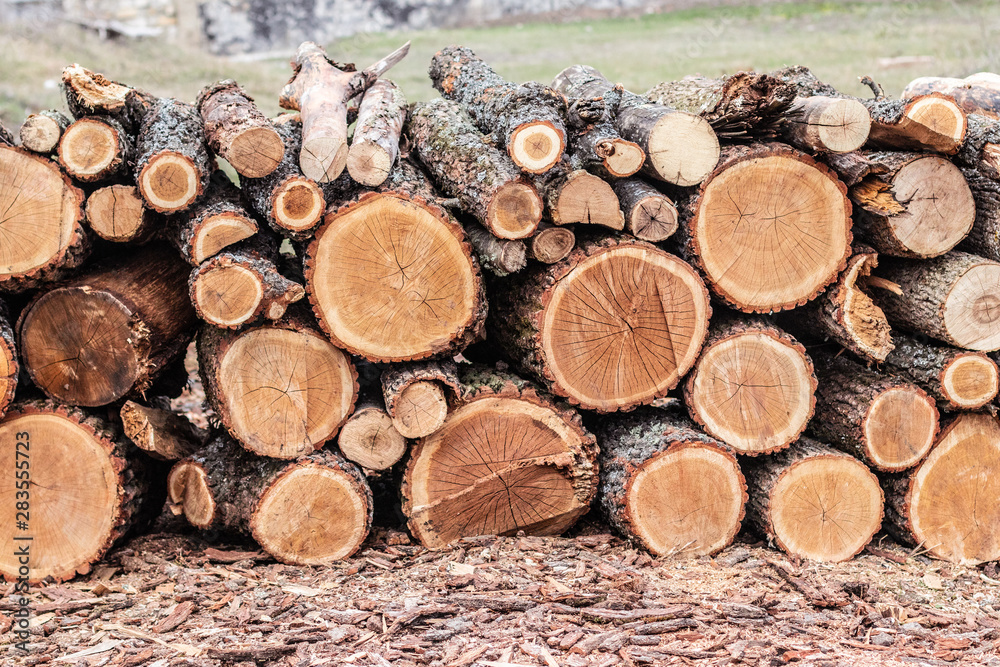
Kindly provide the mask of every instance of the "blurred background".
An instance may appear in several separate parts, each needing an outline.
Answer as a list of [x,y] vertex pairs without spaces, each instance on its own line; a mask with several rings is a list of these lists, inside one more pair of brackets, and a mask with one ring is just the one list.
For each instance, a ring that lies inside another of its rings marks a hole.
[[450,43],[470,46],[508,79],[548,81],[566,65],[589,63],[636,92],[644,92],[656,83],[696,73],[712,76],[748,69],[768,70],[787,64],[803,64],[846,93],[870,96],[857,77],[870,74],[892,96],[917,75],[964,76],[977,71],[1000,71],[1000,0],[933,2],[871,0],[852,2],[790,2],[699,0],[0,0],[0,121],[15,130],[27,113],[64,106],[58,83],[62,67],[75,61],[121,82],[192,102],[201,87],[220,78],[236,78],[267,113],[277,113],[277,95],[290,74],[288,60],[299,42],[309,39],[325,45],[332,59],[366,66],[408,39],[414,42],[409,56],[390,73],[411,101],[434,96],[425,72],[433,52]]

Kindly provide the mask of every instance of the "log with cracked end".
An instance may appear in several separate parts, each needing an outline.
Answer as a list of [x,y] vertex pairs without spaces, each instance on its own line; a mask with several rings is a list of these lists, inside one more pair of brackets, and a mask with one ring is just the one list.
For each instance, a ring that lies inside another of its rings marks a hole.
[[207,86],[199,94],[196,105],[204,123],[208,145],[218,156],[226,159],[241,176],[260,178],[272,172],[281,162],[285,149],[281,136],[277,133],[266,116],[256,106],[252,98],[234,80],[226,79]]
[[936,92],[952,97],[967,114],[980,114],[1000,120],[1000,75],[989,72],[979,72],[962,79],[946,77],[920,77],[908,83],[900,95],[904,100]]
[[653,103],[649,99],[618,88],[593,67],[576,65],[563,70],[555,79],[552,87],[571,98],[604,98],[613,110],[616,128],[622,137],[639,145],[647,156],[643,169],[647,175],[680,186],[698,185],[714,170],[718,162],[720,149],[718,137],[709,123],[698,115],[675,110]]
[[244,451],[225,435],[219,435],[197,453],[174,464],[167,479],[168,507],[176,514],[182,514],[194,526],[203,529],[238,531],[251,536],[269,554],[281,562],[292,565],[321,566],[346,558],[359,549],[370,529],[373,514],[372,493],[364,477],[356,466],[330,450],[311,452],[293,461],[265,459]]
[[464,387],[442,428],[415,444],[402,483],[403,510],[413,535],[427,547],[450,545],[462,537],[487,534],[512,535],[521,530],[530,535],[559,535],[588,511],[597,489],[597,447],[593,436],[584,430],[575,411],[561,408],[536,392],[530,383],[480,367],[463,367],[459,377]]
[[911,474],[883,479],[886,501],[886,530],[904,544],[921,546],[934,557],[966,566],[973,566],[1000,558],[1000,423],[995,415],[966,413],[957,416],[945,427],[926,460]]
[[19,136],[23,147],[33,152],[45,155],[51,155],[56,149],[63,133],[72,121],[59,110],[44,110],[34,114],[30,114],[21,126],[19,132]]
[[544,221],[526,245],[530,256],[540,262],[547,264],[553,264],[566,258],[576,245],[576,237],[571,227],[553,225]]
[[133,401],[126,401],[122,406],[119,413],[121,418],[125,435],[139,448],[147,452],[154,458],[170,461],[182,459],[195,453],[208,442],[209,432],[196,426],[184,416],[171,410],[151,404],[146,405]]
[[416,105],[407,120],[407,132],[415,152],[443,194],[458,198],[463,208],[499,239],[526,239],[534,233],[542,217],[544,205],[535,187],[525,180],[509,157],[487,143],[484,136],[473,124],[468,114],[459,104],[442,99]]
[[365,186],[374,187],[380,185],[385,181],[399,154],[399,143],[406,115],[407,102],[402,92],[396,84],[386,79],[379,79],[366,91],[359,107],[357,123],[348,153],[346,167],[352,179]]
[[165,235],[179,250],[183,259],[194,266],[199,266],[206,260],[224,249],[252,237],[258,233],[258,223],[243,203],[240,190],[222,170],[214,172],[205,196],[190,208],[169,218]]
[[880,98],[863,101],[869,111],[872,121],[869,143],[876,147],[895,150],[928,151],[950,155],[956,154],[963,143],[967,127],[966,115],[953,98],[939,93],[932,93],[903,100]]
[[635,539],[655,555],[689,557],[714,554],[729,545],[739,531],[747,497],[745,480],[735,456],[725,444],[702,433],[680,411],[643,406],[635,411],[602,418],[595,434],[600,447],[601,477],[599,503],[606,517],[621,534]]
[[817,153],[844,153],[860,149],[869,139],[872,124],[870,112],[859,100],[843,97],[839,98],[819,95],[805,97],[797,97],[787,113],[782,129],[782,137],[797,148]]
[[184,354],[198,321],[185,289],[189,268],[169,246],[151,243],[128,255],[114,258],[35,298],[22,312],[17,325],[20,349],[25,368],[32,381],[50,397],[65,403],[93,407],[106,405],[128,395],[144,391],[170,362]]
[[860,553],[878,531],[883,520],[883,494],[877,477],[860,461],[809,438],[801,438],[795,446],[769,457],[761,457],[746,461],[744,469],[749,488],[747,518],[754,527],[788,554],[808,560],[842,562]]
[[614,181],[611,186],[619,199],[625,220],[625,228],[632,236],[650,242],[661,242],[672,236],[678,230],[678,211],[672,200],[648,183],[639,178],[628,178]]
[[449,392],[453,397],[461,391],[457,368],[454,362],[445,360],[434,360],[393,365],[384,370],[381,377],[381,386],[386,409],[399,433],[408,438],[419,438],[427,436],[439,429],[447,417]]
[[87,183],[103,181],[122,173],[130,164],[133,147],[133,139],[117,121],[107,116],[88,116],[71,123],[62,134],[58,144],[58,155],[60,163],[68,174],[79,181]]
[[385,407],[384,402],[378,391],[361,392],[355,410],[342,427],[338,436],[338,448],[347,459],[361,466],[363,470],[378,472],[389,470],[404,457],[408,449],[407,439],[397,430]]
[[405,57],[409,50],[409,42],[376,63],[361,71],[355,71],[354,65],[339,67],[330,60],[323,48],[312,42],[302,42],[291,63],[294,74],[281,93],[279,103],[282,108],[300,111],[303,123],[301,145],[296,151],[303,175],[319,183],[326,183],[335,179],[343,172],[348,160],[347,131],[348,127],[347,103],[370,88],[378,78]]
[[545,199],[549,216],[555,225],[575,224],[598,225],[617,231],[624,229],[625,222],[620,203],[611,185],[603,179],[583,169],[575,169],[565,160],[544,174],[534,177],[536,187]]
[[146,206],[136,186],[128,184],[114,184],[97,189],[90,194],[86,201],[86,217],[89,228],[104,240],[122,243],[143,243],[149,240],[164,227],[164,217]]
[[153,100],[145,113],[137,136],[135,172],[137,185],[148,206],[161,213],[172,213],[184,210],[204,194],[214,168],[214,159],[209,155],[201,116],[194,106],[168,98]]
[[68,108],[74,119],[97,115],[109,116],[115,119],[131,134],[139,131],[145,106],[155,99],[143,92],[126,85],[111,80],[78,64],[71,64],[62,70],[62,81]]

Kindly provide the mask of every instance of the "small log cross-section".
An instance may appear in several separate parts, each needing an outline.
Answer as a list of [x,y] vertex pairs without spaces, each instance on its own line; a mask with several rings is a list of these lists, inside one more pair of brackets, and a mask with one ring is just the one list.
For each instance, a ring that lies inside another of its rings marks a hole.
[[171,213],[183,210],[195,202],[206,190],[212,171],[212,160],[208,154],[202,119],[194,106],[172,99],[158,99],[150,105],[144,116],[138,135],[136,151],[136,182],[143,197],[150,207],[162,213]]
[[978,409],[993,401],[1000,387],[997,364],[984,354],[937,345],[898,333],[894,337],[895,349],[886,357],[884,366],[886,370],[916,383],[937,400],[940,409],[949,411]]
[[46,110],[38,113],[29,115],[22,125],[19,131],[22,146],[27,149],[43,155],[49,155],[55,152],[62,134],[72,121],[59,110]]
[[374,187],[382,184],[386,179],[399,154],[399,142],[406,114],[406,101],[401,90],[392,82],[384,79],[375,82],[364,95],[358,110],[358,119],[348,154],[346,166],[351,178],[365,186]]
[[560,95],[548,87],[535,83],[518,85],[505,80],[468,48],[452,46],[441,50],[433,57],[428,73],[434,86],[445,98],[461,104],[468,112],[481,132],[494,135],[497,144],[506,148],[508,154],[515,164],[525,173],[538,174],[548,171],[560,160],[566,145],[566,130],[563,118],[565,102]]
[[120,413],[125,435],[138,447],[154,458],[169,461],[182,459],[193,454],[207,443],[209,436],[208,432],[195,426],[189,419],[175,412],[162,408],[144,405],[131,401],[126,401],[121,408]]
[[900,94],[904,100],[937,92],[950,97],[968,114],[980,114],[1000,120],[1000,75],[989,72],[979,72],[963,79],[946,77],[920,77],[910,82]]
[[525,382],[479,369],[467,369],[461,378],[465,388],[442,428],[415,444],[402,484],[403,510],[413,535],[427,547],[441,547],[468,535],[512,535],[521,530],[530,535],[559,535],[587,512],[598,488],[597,449],[594,438],[581,427],[578,413],[559,409]]
[[687,255],[703,270],[710,288],[727,303],[741,311],[763,313],[793,308],[815,298],[843,269],[851,250],[851,205],[844,186],[829,169],[807,155],[782,144],[770,143],[726,148],[718,169],[705,181],[689,209],[690,218],[684,221]]
[[242,203],[240,189],[235,186],[223,172],[217,171],[212,177],[206,196],[191,207],[171,218],[165,235],[177,246],[184,260],[197,267],[222,250],[258,233],[258,224]]
[[885,483],[887,527],[894,536],[905,543],[919,545],[935,557],[970,567],[1000,558],[1000,424],[995,416],[984,414],[961,414],[944,428],[938,441],[924,463],[908,476],[888,478]]
[[331,210],[306,253],[306,285],[313,308],[323,328],[338,346],[374,362],[414,360],[461,350],[480,335],[486,312],[486,302],[477,268],[460,227],[444,211],[420,198],[401,193],[367,193],[357,201]]
[[886,472],[898,472],[912,467],[921,461],[933,445],[938,431],[938,413],[933,399],[917,386],[903,378],[880,374],[861,365],[844,356],[835,356],[828,351],[814,349],[813,353],[819,384],[816,396],[815,416],[808,426],[811,435],[862,460],[875,469]]
[[529,241],[527,247],[531,257],[540,262],[547,264],[553,264],[566,258],[576,245],[576,237],[571,228],[555,226],[550,223],[542,223],[534,235]]
[[69,175],[81,182],[96,182],[105,180],[125,170],[130,162],[132,147],[132,139],[117,122],[108,117],[93,116],[80,119],[71,124],[63,133],[58,146],[59,161]]
[[591,169],[602,176],[615,179],[632,176],[642,168],[646,157],[644,152],[637,143],[626,140],[620,136],[613,123],[612,112],[604,98],[571,100],[567,112],[567,119],[572,129],[569,142],[570,148],[568,156],[569,161],[574,167]]
[[801,434],[812,415],[817,384],[812,365],[802,345],[786,333],[762,320],[715,319],[701,355],[685,386],[685,399],[692,417],[711,435],[721,440],[741,454],[754,455],[770,453],[785,448]]
[[208,86],[200,92],[196,104],[204,122],[206,136],[209,147],[219,156],[227,160],[241,176],[257,178],[265,176],[273,171],[282,160],[285,148],[281,138],[266,117],[255,105],[252,98],[234,81],[226,79]]
[[264,459],[243,451],[227,437],[219,436],[196,454],[175,464],[168,477],[168,505],[175,514],[183,514],[193,526],[204,529],[238,531],[252,536],[266,552],[283,564],[313,566],[326,565],[351,555],[361,546],[370,529],[373,513],[371,490],[356,466],[329,450],[320,450],[291,461]]
[[381,382],[386,409],[398,431],[407,438],[418,438],[430,435],[443,425],[448,412],[448,393],[457,394],[461,389],[455,364],[450,361],[427,361],[390,366],[382,373]]
[[867,108],[859,101],[851,98],[816,95],[796,98],[787,113],[781,136],[796,148],[817,153],[847,153],[861,148],[869,139],[871,128],[871,117]]
[[[0,541],[5,547],[0,557],[0,576],[12,582],[25,574],[30,582],[39,582],[49,578],[64,581],[89,571],[116,542],[134,529],[141,529],[160,512],[163,502],[162,473],[154,475],[153,462],[121,436],[110,423],[88,415],[81,410],[45,402],[17,403],[0,423],[0,462],[12,472],[0,481],[0,497],[10,499],[11,517],[0,523]],[[25,563],[18,558],[17,547],[26,545],[25,538],[30,539],[30,555],[27,574],[20,569]],[[29,506],[15,514],[15,498],[20,498]],[[20,461],[30,461],[30,469],[16,465]],[[28,489],[28,496],[16,495],[17,491]],[[23,474],[14,475],[14,470],[24,470]],[[23,482],[30,479],[30,487]]]
[[126,243],[140,243],[151,238],[163,226],[163,217],[151,209],[147,208],[135,185],[115,184],[100,188],[91,193],[86,202],[86,216],[88,225],[92,231],[105,240]]
[[377,472],[387,470],[401,460],[408,450],[408,441],[396,428],[391,417],[387,413],[382,400],[376,391],[368,395],[363,394],[359,397],[356,409],[342,427],[338,436],[338,448],[346,458],[360,466],[364,470]]
[[625,222],[619,200],[612,187],[607,181],[583,169],[573,169],[564,161],[543,175],[536,177],[535,182],[539,191],[543,193],[552,222],[557,225],[577,224],[599,225],[617,231],[624,229]]
[[347,128],[347,102],[364,93],[386,71],[405,57],[409,49],[409,42],[373,65],[358,73],[352,65],[337,66],[320,46],[312,42],[304,42],[299,47],[291,63],[294,72],[292,78],[282,91],[279,101],[281,108],[300,111],[303,123],[301,144],[294,151],[286,142],[286,149],[295,155],[303,175],[319,183],[334,181],[343,171],[348,161]]
[[883,261],[878,273],[879,277],[898,285],[900,294],[880,289],[874,298],[892,324],[907,330],[922,333],[954,346],[977,351],[994,351],[1000,349],[1000,263],[962,252],[954,251],[936,258],[922,261],[902,259]]
[[952,97],[937,93],[931,93],[904,100],[896,100],[881,98],[863,101],[869,111],[872,121],[869,143],[875,147],[898,150],[927,151],[951,155],[955,154],[962,145],[967,129],[966,115]]
[[808,438],[801,438],[794,446],[770,457],[760,457],[746,462],[744,469],[748,482],[750,499],[747,505],[747,517],[754,526],[783,550],[796,557],[810,560],[838,562],[850,559],[864,548],[879,529],[883,518],[883,494],[876,477],[861,461]]
[[678,211],[673,202],[658,190],[642,180],[637,178],[616,180],[612,185],[615,193],[618,197],[625,219],[625,227],[629,234],[641,240],[652,242],[661,242],[672,236],[678,229]]
[[22,312],[18,325],[20,349],[28,375],[50,397],[66,403],[85,406],[103,406],[132,393],[144,391],[168,364],[183,353],[194,332],[196,316],[185,289],[189,267],[181,261],[173,249],[163,245],[154,245],[101,265],[63,285],[39,296]]
[[610,522],[622,534],[635,539],[657,556],[694,556],[714,554],[727,546],[739,531],[747,497],[745,480],[736,459],[724,444],[699,432],[692,423],[676,412],[643,406],[634,412],[603,418],[596,434],[600,448],[601,478],[599,504]]
[[540,222],[543,211],[543,203],[534,187],[522,179],[516,166],[507,156],[485,142],[483,135],[473,126],[467,113],[456,103],[439,99],[423,104],[418,104],[408,118],[408,133],[417,155],[443,193],[458,198],[464,209],[497,237],[505,239],[521,239],[532,235]]
[[490,335],[524,372],[530,373],[555,393],[586,409],[611,412],[649,402],[666,394],[694,364],[706,335],[710,307],[706,288],[697,273],[685,262],[644,242],[623,238],[587,243],[577,248],[561,263],[534,267],[510,279],[491,293]]
[[57,166],[54,162],[19,149],[0,145],[0,208],[3,212],[3,223],[0,229],[0,287],[5,291],[20,291],[37,287],[39,283],[59,279],[68,271],[78,267],[86,257],[89,248],[82,224],[84,195]]
[[231,435],[247,449],[262,456],[290,459],[312,452],[334,437],[354,408],[358,390],[356,371],[347,354],[335,347],[303,317],[292,315],[279,322],[237,331],[204,327],[198,337],[199,367],[209,404]]

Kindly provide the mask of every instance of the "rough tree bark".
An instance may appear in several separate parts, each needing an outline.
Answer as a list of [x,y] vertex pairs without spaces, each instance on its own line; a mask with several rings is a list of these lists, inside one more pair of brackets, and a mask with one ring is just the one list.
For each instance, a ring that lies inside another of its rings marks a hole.
[[427,436],[438,430],[445,421],[448,413],[448,392],[455,396],[461,391],[457,367],[453,361],[435,361],[415,362],[390,366],[382,373],[381,384],[385,407],[399,433],[408,438],[419,438]]
[[[480,265],[484,269],[501,278],[524,269],[527,265],[527,247],[524,241],[498,238],[476,222],[470,222],[463,226],[468,241],[475,253]],[[537,234],[528,240],[532,243],[538,238]]]
[[374,187],[382,184],[386,179],[399,154],[399,143],[406,115],[407,102],[401,90],[391,81],[383,79],[375,82],[364,95],[359,108],[357,123],[347,157],[346,167],[352,179],[365,186]]
[[194,106],[172,99],[157,99],[150,104],[143,117],[137,138],[135,171],[137,184],[144,199],[151,208],[162,213],[172,213],[186,209],[204,194],[214,167],[214,159],[209,156],[201,117]]
[[260,178],[272,172],[282,160],[285,149],[281,136],[277,133],[267,118],[255,105],[253,99],[234,80],[228,79],[206,86],[199,94],[196,104],[203,121],[208,145],[218,156],[226,159],[241,176]]
[[0,418],[6,413],[14,398],[20,371],[20,365],[15,338],[15,334],[10,322],[9,312],[5,303],[0,302]]
[[678,227],[678,210],[669,197],[639,178],[629,178],[616,180],[612,185],[615,193],[619,199],[625,220],[625,228],[632,236],[650,242],[662,242],[674,234]]
[[613,179],[630,177],[641,169],[647,155],[637,143],[623,139],[614,126],[612,111],[604,98],[588,99],[576,99],[569,101],[566,116],[570,130],[568,160],[574,167],[591,170],[603,177]]

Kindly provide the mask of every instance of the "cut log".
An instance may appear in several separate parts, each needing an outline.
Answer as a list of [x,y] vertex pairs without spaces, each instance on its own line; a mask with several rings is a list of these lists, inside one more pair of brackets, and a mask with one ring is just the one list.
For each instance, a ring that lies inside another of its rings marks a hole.
[[321,566],[348,557],[361,546],[371,526],[373,508],[371,491],[358,468],[330,450],[322,450],[305,455],[293,462],[260,458],[243,451],[225,436],[219,436],[196,454],[175,464],[167,481],[169,507],[177,514],[183,513],[190,523],[198,528],[241,532],[252,536],[266,552],[281,562],[292,565]]
[[593,436],[584,430],[575,411],[558,409],[554,404],[537,394],[529,384],[477,368],[464,369],[462,397],[453,407],[443,427],[414,446],[402,484],[403,508],[412,534],[427,547],[441,547],[468,535],[512,535],[521,530],[530,535],[559,535],[589,510],[598,484],[597,449]]
[[295,240],[309,239],[321,219],[326,205],[323,192],[314,180],[304,175],[297,163],[301,138],[301,122],[293,118],[274,124],[285,146],[284,156],[277,168],[265,177],[241,179],[242,193],[247,204],[277,232]]
[[59,162],[69,175],[82,182],[96,182],[105,180],[122,172],[129,166],[133,142],[122,126],[109,117],[92,116],[83,118],[72,123],[62,135],[58,145]]
[[35,114],[30,114],[21,126],[19,133],[21,144],[24,148],[43,155],[50,155],[55,152],[63,133],[72,121],[59,110],[45,110]]
[[934,443],[939,427],[938,414],[934,400],[915,384],[901,377],[877,373],[843,356],[836,357],[830,352],[815,347],[813,354],[819,385],[816,395],[815,415],[808,428],[811,435],[866,462],[870,466],[883,472],[897,472],[913,467],[923,459]]
[[870,113],[872,121],[869,143],[875,147],[913,151],[928,151],[950,155],[955,154],[963,144],[967,126],[966,115],[952,97],[937,93],[932,93],[901,100],[880,98],[873,100],[863,100]]
[[357,375],[348,356],[333,345],[303,317],[289,316],[282,321],[236,331],[204,327],[198,337],[199,367],[208,402],[231,435],[250,451],[263,456],[290,459],[312,452],[334,437],[353,409],[358,392]]
[[625,178],[634,174],[641,169],[646,157],[644,152],[637,143],[623,139],[614,126],[612,112],[603,98],[573,100],[569,105],[567,112],[567,120],[571,128],[569,143],[568,160],[574,167],[591,170],[606,178]]
[[450,361],[426,361],[391,366],[382,372],[381,383],[386,410],[391,417],[397,431],[407,438],[420,438],[432,434],[442,426],[448,414],[448,390],[454,395],[461,391],[456,364]]
[[157,516],[163,505],[162,477],[154,469],[154,463],[127,442],[111,424],[73,408],[38,401],[17,403],[0,423],[0,460],[11,472],[0,483],[0,495],[10,500],[10,519],[0,523],[0,542],[7,546],[0,557],[0,575],[10,581],[24,578],[33,583],[45,580],[65,581],[89,571],[116,542],[134,530],[141,529]]
[[442,192],[459,199],[464,209],[498,238],[511,239],[525,238],[532,235],[540,222],[543,211],[543,203],[534,187],[522,179],[515,164],[500,151],[487,144],[482,134],[474,127],[468,114],[456,103],[440,99],[417,105],[409,116],[407,128],[414,150]]
[[0,289],[7,291],[22,291],[36,287],[41,283],[58,280],[71,270],[80,266],[90,250],[82,225],[84,195],[52,161],[16,148],[0,146],[0,210],[4,211],[0,249]]
[[634,237],[651,242],[661,242],[673,235],[678,229],[678,214],[676,206],[668,197],[641,179],[619,179],[613,183],[613,189],[619,200],[624,214],[626,231]]
[[124,243],[142,243],[151,239],[164,225],[164,219],[154,211],[146,207],[137,187],[133,185],[115,184],[100,188],[91,193],[86,201],[86,216],[88,225],[92,231],[105,240]]
[[643,169],[647,175],[680,186],[690,186],[700,184],[716,167],[720,152],[718,137],[708,122],[699,116],[651,103],[648,99],[615,86],[593,67],[576,65],[563,70],[555,79],[552,87],[570,98],[604,98],[614,112],[615,126],[622,137],[639,145],[647,156]]
[[349,460],[361,466],[363,470],[378,472],[388,470],[402,459],[408,448],[407,440],[395,427],[392,419],[385,410],[384,404],[377,392],[373,392],[368,396],[361,395],[355,410],[342,427],[338,436],[338,446],[341,453]]
[[982,407],[993,401],[1000,387],[997,364],[984,354],[931,344],[918,338],[898,334],[894,336],[895,348],[885,359],[885,369],[918,385],[937,400],[939,408],[944,411],[971,410]]
[[306,286],[312,306],[325,332],[342,348],[375,362],[402,361],[458,352],[480,336],[486,313],[486,302],[475,261],[459,226],[442,209],[402,192],[367,193],[357,201],[331,209],[305,255]]
[[535,179],[536,188],[543,194],[551,220],[555,225],[578,224],[597,225],[620,231],[624,228],[625,222],[618,198],[609,183],[603,179],[582,169],[572,169],[568,163],[563,162]]
[[1000,558],[1000,424],[995,416],[984,414],[961,414],[944,428],[938,441],[923,464],[910,475],[890,478],[885,483],[887,529],[904,544],[918,545],[932,556],[966,566],[973,566]]
[[859,100],[843,97],[839,98],[817,95],[796,98],[788,112],[782,130],[782,138],[799,149],[817,153],[846,153],[860,149],[869,139],[872,124],[870,112]]
[[13,400],[18,383],[20,368],[20,362],[18,357],[14,331],[11,325],[6,305],[0,302],[0,418],[6,413]]
[[409,49],[409,42],[373,65],[359,72],[351,65],[337,66],[320,46],[312,42],[302,42],[291,63],[294,74],[282,91],[279,101],[281,108],[300,111],[303,125],[301,144],[294,149],[286,143],[286,150],[296,156],[303,176],[319,183],[325,183],[336,179],[344,170],[348,157],[347,134],[347,101],[364,93],[386,71],[405,57]]
[[383,184],[399,154],[399,142],[406,115],[406,100],[401,90],[392,81],[380,80],[374,83],[365,94],[359,107],[357,123],[348,153],[346,166],[351,178],[363,185],[373,187]]
[[749,501],[747,505],[747,517],[756,528],[784,551],[796,557],[816,561],[839,562],[847,560],[860,553],[879,529],[883,518],[883,494],[876,476],[858,460],[811,439],[802,437],[794,446],[771,457],[762,457],[746,462],[744,469],[749,485]]
[[985,175],[983,170],[961,169],[975,202],[975,220],[968,235],[956,246],[960,250],[978,255],[994,261],[1000,261],[1000,179]]
[[973,114],[968,117],[968,128],[965,140],[960,150],[954,158],[957,164],[966,169],[978,170],[981,176],[995,180],[1000,180],[1000,119],[989,118],[981,115]]
[[534,376],[553,392],[587,409],[609,412],[651,402],[676,386],[682,376],[693,366],[706,335],[710,309],[707,292],[697,273],[687,263],[646,243],[622,238],[587,243],[577,247],[562,263],[534,267],[504,282],[491,296],[490,339],[496,342],[521,370]]
[[244,247],[242,243],[234,249],[227,249],[207,260],[190,274],[189,293],[199,318],[212,325],[225,328],[237,328],[262,316],[273,321],[283,318],[289,305],[302,299],[306,293],[302,285],[283,276],[269,257],[252,246]]
[[875,296],[875,301],[887,316],[891,324],[899,326],[906,330],[922,333],[954,346],[979,351],[994,351],[1000,348],[1000,263],[958,251],[953,251],[940,257],[924,261],[897,259],[884,261],[879,270],[879,277],[899,286],[901,294],[880,290]]
[[[527,247],[531,257],[540,262],[547,264],[553,264],[566,258],[573,249],[576,243],[576,237],[571,228],[555,226],[550,223],[541,223],[535,234],[530,240]],[[467,231],[473,244],[476,245],[471,233]]]
[[204,194],[213,170],[213,164],[206,147],[204,129],[200,115],[194,106],[172,99],[159,99],[151,103],[143,118],[137,139],[135,171],[137,184],[144,199],[151,208],[162,213],[173,213],[187,208]]
[[509,156],[522,171],[533,174],[545,173],[558,163],[564,152],[567,135],[563,117],[565,100],[549,87],[533,82],[518,85],[505,80],[468,48],[452,46],[437,52],[433,58],[428,73],[434,86],[445,98],[461,104],[465,108],[480,131],[494,136],[497,145],[505,147]]
[[[477,223],[471,222],[464,226],[465,233],[469,243],[474,251],[481,267],[499,277],[503,277],[521,270],[527,266],[527,247],[524,241],[503,239],[498,238]],[[533,242],[537,236],[529,240]]]
[[817,383],[812,364],[802,345],[783,331],[761,319],[720,318],[716,316],[701,354],[685,386],[685,399],[692,417],[712,436],[724,442],[741,454],[753,456],[770,453],[783,449],[796,440],[805,428],[813,412]]
[[223,172],[218,171],[212,176],[206,196],[186,210],[172,217],[165,234],[179,249],[183,258],[192,265],[197,266],[220,251],[255,235],[258,231],[257,222],[242,204],[240,191]]
[[[76,63],[63,68],[62,81],[68,108],[75,119],[96,115],[113,117],[130,133],[138,132],[142,119],[140,112],[151,98],[147,95],[130,87],[108,79],[103,75],[89,70]],[[137,104],[136,96],[143,99]]]
[[[918,153],[876,152],[869,151],[831,158],[828,162],[850,185],[849,196],[856,206],[855,235],[879,252],[888,255],[917,258],[935,257],[951,250],[969,233],[976,217],[976,206],[972,193],[961,170],[945,158]],[[855,179],[863,162],[868,162],[866,177]]]
[[285,149],[282,139],[265,115],[256,107],[252,98],[234,80],[228,79],[207,86],[199,94],[196,104],[203,121],[208,145],[220,157],[226,159],[241,176],[259,178],[270,174],[281,162]]
[[622,535],[634,539],[657,556],[697,556],[714,554],[729,545],[739,531],[747,497],[745,480],[735,457],[724,444],[699,432],[691,422],[676,412],[646,407],[631,413],[603,418],[596,434],[600,448],[601,478],[599,504],[609,521]]
[[161,370],[184,352],[194,332],[196,316],[184,289],[189,269],[168,246],[154,245],[102,265],[36,298],[22,313],[18,323],[19,346],[26,370],[36,385],[52,398],[72,405],[101,406],[146,389]]
[[968,114],[980,114],[1000,119],[1000,75],[993,73],[984,72],[971,75],[963,79],[944,77],[923,77],[913,80],[904,89],[900,97],[907,99],[927,95],[936,92],[951,97]]
[[851,252],[851,205],[844,186],[829,169],[807,155],[780,143],[726,147],[719,168],[708,178],[686,210],[683,226],[686,256],[701,268],[711,289],[728,304],[741,311],[765,313],[793,308],[815,298],[827,285],[836,280]]
[[192,455],[207,443],[209,436],[208,432],[195,426],[189,419],[173,411],[156,407],[144,405],[131,401],[126,401],[120,411],[124,433],[137,447],[149,453],[152,458],[168,461],[178,460]]

